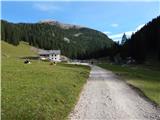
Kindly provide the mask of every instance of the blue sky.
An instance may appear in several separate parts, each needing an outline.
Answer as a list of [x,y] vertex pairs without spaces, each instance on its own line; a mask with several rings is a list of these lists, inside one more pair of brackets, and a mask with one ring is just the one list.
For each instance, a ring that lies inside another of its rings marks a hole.
[[42,1],[24,1],[20,2],[16,1],[3,1],[1,5],[1,18],[7,20],[11,22],[30,22],[34,23],[39,21],[42,20],[46,20],[50,19],[59,21],[65,23],[76,24],[96,29],[107,34],[109,37],[116,41],[120,40],[124,32],[130,37],[131,33],[142,27],[143,25],[159,15],[160,15],[160,1],[145,1],[145,0],[134,2],[124,1],[126,0],[120,1],[122,0],[112,2],[110,1],[86,1],[88,2],[80,1],[76,2],[67,0],[68,1],[50,1],[46,2]]

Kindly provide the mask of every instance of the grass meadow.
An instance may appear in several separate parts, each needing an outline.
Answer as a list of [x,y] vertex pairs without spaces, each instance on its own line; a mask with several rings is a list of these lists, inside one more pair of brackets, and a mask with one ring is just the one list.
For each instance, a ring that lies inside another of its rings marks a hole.
[[63,64],[51,65],[47,62],[43,62],[38,60],[32,60],[30,64],[23,64],[24,59],[20,59],[17,57],[27,56],[31,56],[36,54],[35,52],[31,51],[30,46],[25,43],[21,43],[20,45],[16,47],[4,42],[1,42],[2,50],[2,73],[1,90],[2,94],[1,99],[2,97],[1,106],[1,116],[2,120],[62,120],[67,119],[68,114],[70,113],[76,103],[77,99],[82,88],[87,79],[89,74],[90,68],[86,66],[72,65]]
[[138,88],[149,98],[153,101],[154,101],[160,105],[160,70],[158,69],[149,69],[145,67],[141,66],[123,66],[123,67],[119,65],[115,65],[104,63],[102,64],[98,64],[98,66],[99,66],[106,69],[110,70],[119,75],[128,83]]

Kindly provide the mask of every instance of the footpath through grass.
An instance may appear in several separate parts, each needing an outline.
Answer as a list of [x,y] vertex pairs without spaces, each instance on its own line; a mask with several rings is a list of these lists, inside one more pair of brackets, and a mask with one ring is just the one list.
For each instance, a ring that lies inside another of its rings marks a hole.
[[63,64],[51,65],[47,62],[36,61],[32,61],[31,64],[24,64],[22,59],[17,58],[17,55],[22,56],[28,55],[32,55],[35,53],[28,52],[31,48],[27,45],[22,44],[22,45],[15,47],[6,43],[2,43],[2,80],[1,85],[2,93],[1,114],[2,120],[62,120],[66,119],[68,115],[76,103],[77,99],[82,88],[87,79],[89,74],[90,68],[86,66],[70,65]]
[[99,64],[97,65],[103,68],[110,70],[119,75],[128,83],[136,87],[137,87],[143,91],[145,95],[149,97],[150,99],[154,101],[160,105],[160,71],[156,69],[150,69],[144,68],[140,66],[134,66],[130,67],[126,66],[115,65],[109,64],[105,63],[107,64]]

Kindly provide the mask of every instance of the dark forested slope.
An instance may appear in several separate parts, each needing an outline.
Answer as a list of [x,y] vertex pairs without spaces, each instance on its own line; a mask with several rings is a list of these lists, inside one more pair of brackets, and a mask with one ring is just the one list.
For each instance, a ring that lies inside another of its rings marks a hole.
[[137,62],[141,63],[150,58],[160,60],[160,16],[158,16],[148,23],[142,28],[138,31],[133,34],[130,39],[128,39],[124,45],[122,47],[124,52],[128,51],[128,56],[130,56],[136,60]]
[[20,41],[25,41],[29,43],[30,45],[45,49],[60,49],[64,55],[65,55],[72,58],[82,58],[80,59],[95,57],[94,52],[100,51],[109,47],[113,45],[113,41],[110,39],[104,34],[100,32],[99,31],[84,27],[74,25],[64,24],[58,22],[52,21],[42,21],[38,23],[12,23],[2,20],[1,21],[1,39],[15,45],[18,45]]

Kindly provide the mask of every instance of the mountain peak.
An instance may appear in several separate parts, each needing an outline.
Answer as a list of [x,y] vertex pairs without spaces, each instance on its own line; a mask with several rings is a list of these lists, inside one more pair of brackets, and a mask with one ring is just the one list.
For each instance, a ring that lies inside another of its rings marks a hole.
[[84,28],[82,26],[70,24],[62,23],[58,21],[54,20],[41,20],[41,21],[37,23],[40,23],[46,24],[55,25],[61,27],[63,29],[68,29],[73,28],[77,29]]
[[53,24],[54,22],[54,24],[59,22],[54,20],[49,19],[47,20],[42,20],[37,23],[44,23]]

